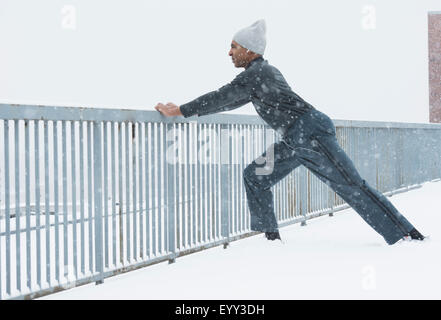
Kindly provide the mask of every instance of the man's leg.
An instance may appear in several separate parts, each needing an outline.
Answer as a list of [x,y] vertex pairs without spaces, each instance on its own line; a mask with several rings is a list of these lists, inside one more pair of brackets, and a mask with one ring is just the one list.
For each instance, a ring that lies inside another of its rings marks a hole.
[[[265,232],[274,232],[278,230],[278,226],[274,211],[273,196],[272,192],[270,188],[301,164],[296,159],[293,152],[284,141],[276,142],[258,158],[246,167],[243,173],[244,184],[246,191],[247,199],[251,217],[251,230]],[[264,158],[266,158],[266,162],[262,164]],[[265,166],[270,168],[264,169]]]
[[361,178],[352,161],[340,146],[335,135],[335,128],[328,117],[322,114],[317,117],[316,122],[311,122],[317,129],[313,134],[300,143],[295,143],[291,144],[298,160],[315,174],[319,178],[326,183],[341,197],[374,229],[385,238],[387,243],[392,244],[396,242],[405,236],[414,228],[405,217],[401,215],[385,196],[370,186],[366,181]]

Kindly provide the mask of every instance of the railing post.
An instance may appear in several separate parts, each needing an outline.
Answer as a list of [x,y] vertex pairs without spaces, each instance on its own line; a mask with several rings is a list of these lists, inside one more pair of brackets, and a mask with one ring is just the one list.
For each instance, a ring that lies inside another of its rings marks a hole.
[[300,195],[301,199],[301,214],[302,214],[304,218],[301,223],[301,226],[306,226],[307,201],[308,197],[308,191],[309,193],[307,182],[307,173],[306,168],[302,167],[299,172],[300,176],[300,181],[301,191]]
[[229,241],[229,231],[230,227],[229,224],[229,220],[230,197],[229,182],[230,152],[230,137],[228,125],[221,125],[220,145],[221,165],[221,174],[220,178],[221,192],[221,235],[224,239],[224,248],[228,247]]
[[335,196],[334,191],[330,188],[328,188],[328,200],[329,200],[328,204],[331,209],[331,212],[329,214],[330,217],[333,217],[334,215],[335,200]]
[[168,252],[171,253],[171,257],[169,260],[169,264],[174,263],[176,258],[176,244],[175,240],[176,230],[175,216],[176,212],[175,189],[175,160],[176,162],[175,148],[173,147],[171,148],[172,152],[169,152],[169,147],[175,143],[175,123],[167,123],[166,126],[167,131],[166,134],[168,138],[167,141],[171,141],[167,143],[166,154],[166,170],[167,178],[166,176],[167,186],[166,188],[167,192],[166,199],[167,199],[168,241]]
[[94,121],[93,130],[94,147],[93,154],[94,184],[94,200],[95,240],[95,259],[96,285],[104,283],[103,260],[103,255],[102,218],[102,196],[103,192],[102,177],[102,158],[101,160],[102,152],[102,134],[101,130],[102,122],[98,121]]

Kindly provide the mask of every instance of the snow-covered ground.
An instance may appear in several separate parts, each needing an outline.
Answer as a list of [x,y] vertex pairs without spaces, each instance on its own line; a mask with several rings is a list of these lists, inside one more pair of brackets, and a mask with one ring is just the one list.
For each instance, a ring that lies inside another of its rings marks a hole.
[[441,299],[441,211],[440,207],[441,182],[428,182],[419,189],[393,196],[391,201],[421,232],[431,237],[423,242],[400,242],[390,247],[351,209],[340,212],[333,217],[324,216],[310,221],[304,228],[298,224],[282,228],[281,233],[284,243],[267,241],[262,234],[234,242],[225,250],[221,246],[179,258],[172,264],[162,263],[106,279],[103,285],[89,284],[40,298],[43,299],[250,299]]

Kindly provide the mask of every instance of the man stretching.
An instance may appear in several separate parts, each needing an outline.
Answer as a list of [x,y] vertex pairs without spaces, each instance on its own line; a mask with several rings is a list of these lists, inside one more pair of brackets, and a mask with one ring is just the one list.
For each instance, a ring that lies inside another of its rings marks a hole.
[[[234,34],[229,53],[236,68],[245,68],[232,82],[215,91],[207,93],[188,103],[178,106],[174,103],[157,104],[155,108],[165,116],[182,116],[186,118],[194,115],[201,116],[234,109],[252,102],[259,116],[272,128],[282,135],[282,140],[274,145],[274,167],[270,174],[256,174],[256,170],[265,164],[257,164],[255,160],[244,169],[243,176],[251,218],[251,230],[264,232],[267,239],[271,240],[280,239],[273,203],[273,195],[270,188],[299,166],[303,165],[313,172],[318,178],[329,186],[357,212],[361,217],[391,245],[402,239],[412,239],[423,240],[424,238],[405,217],[401,215],[385,196],[373,188],[361,178],[353,163],[340,146],[336,138],[336,130],[331,119],[294,93],[278,69],[271,65],[262,57],[266,46],[266,26],[264,20],[260,20]],[[267,149],[261,157],[266,157]]]

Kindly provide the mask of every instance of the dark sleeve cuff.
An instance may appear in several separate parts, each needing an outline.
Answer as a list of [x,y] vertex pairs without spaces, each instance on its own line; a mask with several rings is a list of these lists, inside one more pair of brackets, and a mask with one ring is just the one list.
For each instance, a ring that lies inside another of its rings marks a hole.
[[189,104],[184,104],[179,107],[181,112],[185,118],[187,118],[197,114],[197,111]]

